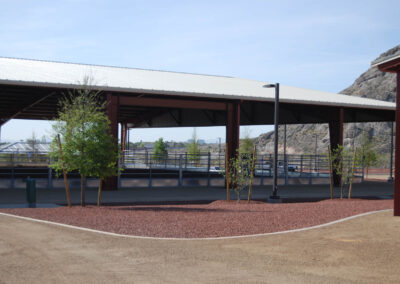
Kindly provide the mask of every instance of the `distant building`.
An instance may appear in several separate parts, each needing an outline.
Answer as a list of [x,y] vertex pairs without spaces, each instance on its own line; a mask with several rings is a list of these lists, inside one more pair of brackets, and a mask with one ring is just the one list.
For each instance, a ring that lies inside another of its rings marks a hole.
[[32,150],[32,144],[27,142],[19,141],[21,142],[8,143],[0,146],[0,152],[6,152],[10,153],[14,152],[25,153],[33,152],[33,151],[41,153],[48,153],[50,149],[50,143],[39,142],[39,141],[35,143],[35,144]]
[[[203,139],[198,139],[197,142],[199,145],[203,145],[206,144],[205,140]],[[194,140],[193,139],[189,139],[188,138],[187,143],[193,143]]]

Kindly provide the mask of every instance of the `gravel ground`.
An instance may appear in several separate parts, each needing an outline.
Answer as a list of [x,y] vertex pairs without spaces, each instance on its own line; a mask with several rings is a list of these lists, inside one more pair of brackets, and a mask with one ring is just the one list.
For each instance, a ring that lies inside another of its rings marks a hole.
[[158,237],[195,238],[233,236],[267,233],[307,227],[325,223],[346,217],[366,212],[393,208],[393,200],[387,200],[335,199],[316,202],[298,203],[270,204],[256,201],[249,203],[243,201],[239,204],[235,201],[216,201],[209,204],[183,205],[146,205],[124,206],[106,206],[102,207],[88,206],[83,208],[79,206],[52,208],[24,208],[0,209],[1,212],[89,228],[123,234]]

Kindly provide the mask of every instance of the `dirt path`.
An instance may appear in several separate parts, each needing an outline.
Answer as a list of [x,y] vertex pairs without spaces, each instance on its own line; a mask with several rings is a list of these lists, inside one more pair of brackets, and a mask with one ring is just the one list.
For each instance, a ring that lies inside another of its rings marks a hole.
[[400,218],[392,217],[392,212],[381,212],[319,229],[281,235],[225,240],[203,241],[193,241],[149,240],[115,237],[17,219],[0,215],[0,283],[177,283],[360,283],[400,283],[400,249]]

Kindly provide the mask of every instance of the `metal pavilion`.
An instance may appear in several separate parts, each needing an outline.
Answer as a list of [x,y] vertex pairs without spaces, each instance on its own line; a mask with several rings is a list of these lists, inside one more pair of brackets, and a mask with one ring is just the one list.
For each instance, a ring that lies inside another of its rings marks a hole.
[[[118,124],[121,124],[121,143],[123,148],[126,138],[127,129],[137,127],[175,127],[198,126],[226,126],[226,139],[228,147],[228,157],[232,157],[239,145],[239,125],[265,125],[274,123],[274,90],[263,88],[264,82],[228,77],[103,66],[8,58],[0,58],[0,126],[11,119],[53,119],[57,114],[57,100],[70,90],[81,88],[85,77],[91,79],[90,88],[100,91],[99,96],[107,102],[107,112],[110,119],[113,136],[118,137]],[[366,122],[395,121],[395,103],[317,91],[281,85],[280,89],[279,124],[329,123],[331,147],[343,144],[343,123],[352,122]],[[117,189],[116,179],[111,179],[106,182],[106,189]],[[334,173],[335,184],[339,183],[340,177]]]

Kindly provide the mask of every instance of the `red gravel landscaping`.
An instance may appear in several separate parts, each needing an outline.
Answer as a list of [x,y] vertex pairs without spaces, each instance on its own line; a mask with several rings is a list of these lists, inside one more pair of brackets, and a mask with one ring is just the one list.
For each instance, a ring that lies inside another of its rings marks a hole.
[[393,200],[384,200],[336,199],[316,202],[272,204],[257,202],[248,203],[244,200],[239,204],[234,201],[216,201],[209,204],[183,205],[145,205],[123,206],[107,206],[103,207],[89,206],[83,208],[79,206],[52,208],[29,208],[1,209],[2,212],[56,222],[116,233],[141,236],[189,238],[235,236],[275,232],[318,225],[346,217],[366,212],[393,208]]

